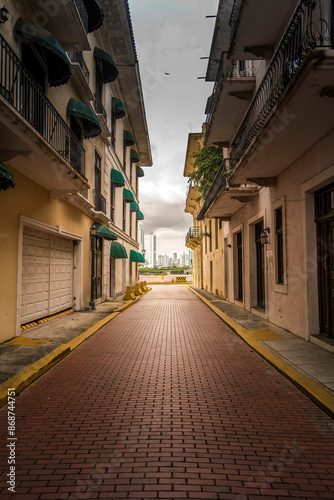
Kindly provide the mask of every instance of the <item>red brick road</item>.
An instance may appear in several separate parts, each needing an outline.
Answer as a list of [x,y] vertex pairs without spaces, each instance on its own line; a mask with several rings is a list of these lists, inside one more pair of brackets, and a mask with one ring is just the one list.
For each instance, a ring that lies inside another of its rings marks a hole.
[[[17,437],[17,486],[15,495],[8,495],[6,482],[8,449],[2,447],[2,499],[117,499],[233,499],[334,498],[334,422],[311,401],[287,381],[230,331],[209,309],[184,287],[172,286],[159,286],[142,298],[140,302],[121,314],[16,399]],[[0,410],[1,433],[7,439],[7,408]]]

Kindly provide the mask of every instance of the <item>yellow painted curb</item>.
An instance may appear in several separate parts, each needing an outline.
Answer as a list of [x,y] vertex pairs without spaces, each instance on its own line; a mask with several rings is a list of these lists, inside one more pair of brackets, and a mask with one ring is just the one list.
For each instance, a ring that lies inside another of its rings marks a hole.
[[109,322],[121,312],[131,306],[145,294],[149,292],[152,289],[150,287],[146,292],[121,308],[121,310],[116,310],[111,314],[101,320],[87,330],[70,341],[66,344],[63,344],[48,354],[31,365],[27,367],[0,385],[0,408],[8,403],[8,388],[14,388],[16,396],[38,378],[44,374],[81,344]]
[[271,350],[260,343],[262,341],[282,338],[270,330],[248,330],[243,327],[216,307],[194,290],[186,285],[187,288],[192,292],[201,300],[218,316],[246,343],[255,351],[265,359],[283,375],[301,390],[333,418],[334,416],[334,397],[324,389],[322,385],[295,369],[290,364],[283,360]]
[[94,334],[100,329],[108,323],[115,317],[120,313],[118,312],[113,312],[113,313],[104,318],[91,327],[87,330],[70,341],[65,345],[69,347],[69,348],[71,352],[77,347]]
[[4,406],[8,401],[8,388],[14,388],[16,396],[17,395],[33,382],[56,364],[68,354],[70,353],[70,348],[66,345],[61,345],[43,357],[21,371],[0,385],[0,407]]

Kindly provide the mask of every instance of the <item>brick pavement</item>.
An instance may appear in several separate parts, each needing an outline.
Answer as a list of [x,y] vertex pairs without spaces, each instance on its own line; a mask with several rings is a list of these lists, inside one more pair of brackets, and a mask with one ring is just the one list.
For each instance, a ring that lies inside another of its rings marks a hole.
[[1,449],[1,498],[18,500],[101,499],[232,499],[236,500],[302,498],[334,499],[334,421],[231,332],[226,325],[186,288],[172,285],[167,287],[156,287],[138,303],[121,314],[19,396],[16,401],[17,436],[16,459],[17,486],[15,495],[8,495],[6,482],[8,449],[6,445],[7,408],[0,410],[1,433],[4,445]]

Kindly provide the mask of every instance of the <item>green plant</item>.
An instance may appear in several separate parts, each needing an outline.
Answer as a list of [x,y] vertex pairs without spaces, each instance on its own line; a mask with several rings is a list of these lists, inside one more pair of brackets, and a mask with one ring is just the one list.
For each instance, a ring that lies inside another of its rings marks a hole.
[[219,147],[211,147],[205,146],[197,153],[192,156],[195,158],[193,173],[189,177],[197,187],[200,194],[200,199],[205,199],[212,183],[223,161],[223,148]]

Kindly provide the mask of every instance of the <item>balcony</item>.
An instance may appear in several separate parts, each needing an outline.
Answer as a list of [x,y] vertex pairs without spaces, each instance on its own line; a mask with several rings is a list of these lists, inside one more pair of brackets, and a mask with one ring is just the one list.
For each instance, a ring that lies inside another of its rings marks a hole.
[[187,195],[186,202],[185,212],[189,213],[194,214],[194,213],[200,202],[200,194],[197,187],[191,182],[190,182]]
[[199,152],[202,146],[203,140],[203,133],[202,132],[198,133],[190,133],[188,136],[188,141],[186,155],[184,170],[183,175],[185,177],[189,177],[193,173],[194,169],[194,164],[195,160],[194,155]]
[[218,218],[222,220],[230,220],[233,215],[248,202],[254,199],[258,193],[258,187],[253,185],[239,185],[231,183],[231,173],[235,164],[233,160],[229,159],[225,159],[216,175],[203,206],[196,219],[200,221],[206,218]]
[[195,227],[190,227],[185,239],[185,243],[186,247],[190,248],[193,250],[197,248],[201,243],[203,237],[202,232],[200,227],[194,226]]
[[0,156],[3,161],[10,161],[13,166],[35,182],[52,191],[55,196],[64,194],[68,192],[77,192],[89,187],[85,175],[85,150],[36,82],[1,35],[0,36]]
[[286,20],[291,17],[297,4],[297,0],[282,0],[275,2],[271,2],[267,0],[254,0],[250,3],[245,0],[234,0],[231,15],[229,22],[231,32],[229,55],[235,60],[266,59],[270,59],[284,31],[284,26],[286,26]]
[[80,98],[85,104],[90,105],[90,102],[94,100],[94,94],[93,94],[89,84],[90,78],[90,74],[87,66],[85,62],[84,57],[82,52],[69,52],[68,55],[71,62],[71,72],[72,70],[71,80],[75,86]]
[[52,2],[43,2],[40,0],[30,0],[30,3],[35,12],[37,18],[43,20],[43,27],[52,33],[53,35],[63,47],[67,51],[79,51],[90,50],[90,45],[87,37],[89,20],[87,11],[83,0],[59,0]]
[[208,100],[206,112],[207,116],[206,123],[206,135],[205,142],[207,146],[221,145],[228,148],[237,130],[236,126],[240,116],[244,116],[254,93],[256,80],[255,78],[256,68],[254,61],[230,61],[227,57],[227,52],[222,52],[216,79],[212,96]]
[[274,185],[278,175],[306,152],[334,127],[334,118],[330,98],[332,94],[334,63],[333,38],[333,17],[329,7],[330,2],[326,0],[308,3],[301,0],[298,5],[289,23],[264,77],[231,144],[231,155],[237,166],[232,178],[236,183],[255,182],[261,185]]
[[111,137],[111,132],[108,126],[107,117],[107,113],[102,103],[102,101],[98,94],[94,94],[94,103],[95,111],[96,113],[102,128],[102,136],[105,140]]

